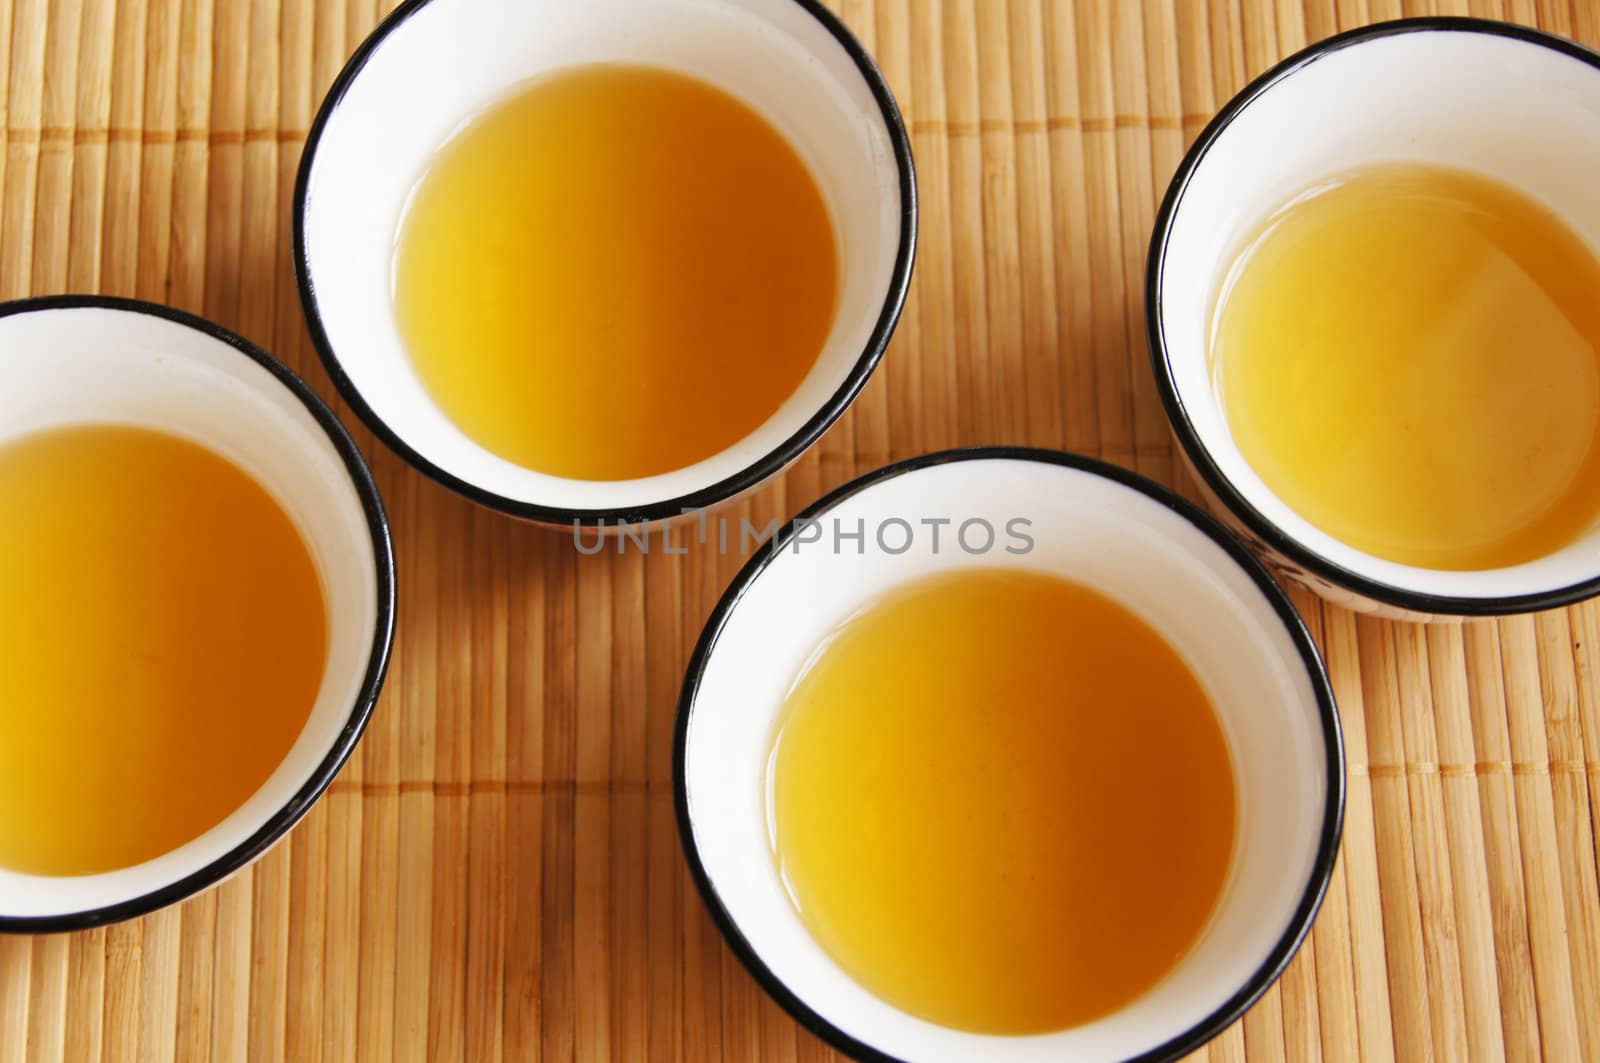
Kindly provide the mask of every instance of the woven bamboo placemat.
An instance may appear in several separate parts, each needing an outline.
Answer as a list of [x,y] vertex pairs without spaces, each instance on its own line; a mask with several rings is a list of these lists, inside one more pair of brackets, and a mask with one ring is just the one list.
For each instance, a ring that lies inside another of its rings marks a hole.
[[[251,871],[183,905],[128,924],[69,936],[0,938],[0,1061],[124,1059],[818,1059],[832,1055],[764,998],[713,931],[680,861],[668,786],[671,727],[681,671],[700,624],[741,559],[710,554],[579,557],[569,539],[478,510],[419,477],[340,410],[374,465],[394,522],[401,576],[400,636],[386,692],[356,757],[305,822]],[[930,449],[1018,441],[1101,455],[1193,494],[1174,452],[1145,358],[1141,270],[1156,201],[1187,143],[1222,102],[1274,59],[1341,28],[1405,14],[1468,13],[1520,21],[1600,46],[1600,7],[1593,3],[1166,0],[847,0],[834,4],[882,64],[912,127],[921,183],[923,234],[914,291],[887,361],[846,418],[787,475],[733,512],[763,526],[861,471]],[[1343,855],[1315,932],[1278,987],[1199,1056],[1216,1060],[1600,1059],[1600,908],[1593,823],[1600,814],[1600,607],[1431,629],[1363,619],[1295,593],[1324,650],[1342,707],[1351,776]],[[98,291],[168,302],[242,330],[332,395],[306,336],[289,263],[289,208],[300,145],[325,85],[381,13],[375,0],[0,0],[0,296]]]

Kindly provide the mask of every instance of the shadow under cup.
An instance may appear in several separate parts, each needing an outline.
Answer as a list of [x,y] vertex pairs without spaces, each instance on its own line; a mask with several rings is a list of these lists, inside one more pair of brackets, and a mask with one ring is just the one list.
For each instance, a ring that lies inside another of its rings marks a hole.
[[[299,176],[294,230],[296,267],[311,333],[340,392],[377,435],[426,475],[475,501],[522,518],[553,524],[659,520],[722,502],[763,482],[793,461],[842,414],[874,369],[896,324],[909,282],[916,233],[916,194],[909,139],[889,89],[868,55],[832,13],[811,0],[415,0],[402,7],[359,48],[334,85],[310,132]],[[824,348],[798,388],[760,427],[725,450],[688,467],[635,480],[601,482],[560,478],[515,465],[472,440],[440,410],[419,380],[398,330],[391,289],[395,237],[412,190],[439,148],[463,124],[542,74],[600,62],[640,64],[682,73],[714,85],[749,105],[781,133],[807,165],[831,214],[839,257],[839,304]]]
[[[1208,1040],[1253,1002],[1280,973],[1309,928],[1327,883],[1338,844],[1344,793],[1343,753],[1332,696],[1318,655],[1293,607],[1260,565],[1210,518],[1164,489],[1114,466],[1055,452],[995,447],[931,455],[882,469],[836,491],[796,520],[821,524],[822,536],[796,537],[793,525],[747,566],[720,601],[694,653],[679,708],[674,780],[683,844],[698,885],[729,944],[770,994],[816,1034],[861,1059],[1102,1061],[1177,1056]],[[816,943],[791,905],[770,850],[764,784],[774,725],[796,676],[826,635],[859,609],[900,585],[960,567],[1007,568],[1051,573],[1087,584],[1125,605],[1161,633],[1187,662],[1215,707],[1234,765],[1239,814],[1232,865],[1218,907],[1195,945],[1161,982],[1126,1007],[1082,1026],[1039,1036],[994,1037],[945,1029],[904,1013],[857,985]],[[949,539],[963,523],[981,518],[998,530],[1023,517],[1035,547],[1022,555],[996,549],[973,555]],[[941,550],[924,531],[899,555],[876,548],[874,529],[903,520],[915,528],[948,519]],[[865,529],[865,546],[834,546],[830,531],[836,519],[845,530]]]
[[366,464],[328,407],[286,368],[238,337],[191,315],[146,303],[97,297],[60,297],[0,305],[0,446],[32,432],[80,424],[119,424],[153,429],[192,441],[232,463],[260,483],[291,518],[316,565],[327,611],[327,656],[322,683],[306,723],[285,757],[256,792],[219,824],[178,848],[133,867],[74,877],[34,876],[0,868],[0,931],[45,932],[82,929],[140,915],[208,888],[252,862],[286,834],[330,783],[355,747],[381,688],[394,630],[394,563],[385,514]]
[[1320,182],[1360,167],[1397,162],[1436,164],[1481,174],[1516,188],[1553,211],[1594,251],[1600,252],[1600,54],[1539,31],[1474,19],[1409,19],[1354,30],[1314,45],[1265,74],[1230,102],[1200,136],[1174,178],[1156,223],[1148,269],[1148,327],[1156,377],[1179,441],[1220,516],[1229,520],[1277,566],[1339,605],[1400,619],[1502,614],[1550,608],[1600,594],[1600,521],[1567,547],[1529,563],[1483,571],[1443,571],[1404,565],[1357,550],[1314,526],[1279,499],[1250,466],[1231,437],[1212,379],[1209,352],[1214,303],[1223,277],[1271,211]]

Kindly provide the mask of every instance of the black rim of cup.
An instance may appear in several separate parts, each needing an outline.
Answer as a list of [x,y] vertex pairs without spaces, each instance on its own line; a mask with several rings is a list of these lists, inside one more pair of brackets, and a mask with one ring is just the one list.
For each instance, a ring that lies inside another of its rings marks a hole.
[[202,892],[253,862],[287,834],[325,791],[351,755],[369,721],[384,682],[395,630],[395,563],[388,521],[376,484],[360,451],[328,405],[296,374],[256,345],[209,321],[171,308],[137,300],[94,296],[55,296],[0,303],[0,317],[84,308],[103,309],[164,319],[216,339],[268,371],[311,415],[340,456],[363,509],[375,556],[376,618],[366,670],[348,716],[326,754],[291,798],[257,829],[218,858],[179,879],[144,894],[101,907],[58,915],[19,917],[0,914],[0,932],[32,934],[83,930],[144,915]]
[[901,1063],[897,1059],[845,1033],[793,993],[762,960],[727,911],[700,856],[688,804],[686,765],[688,728],[704,672],[722,630],[746,591],[784,550],[800,526],[817,519],[851,496],[892,478],[934,466],[966,461],[1001,459],[1059,466],[1090,473],[1138,492],[1180,515],[1224,550],[1252,580],[1273,609],[1293,641],[1315,693],[1323,737],[1328,786],[1316,853],[1302,897],[1282,935],[1252,975],[1220,1007],[1194,1026],[1129,1061],[1140,1063],[1178,1059],[1213,1038],[1247,1010],[1280,976],[1308,934],[1328,887],[1340,843],[1346,791],[1344,751],[1335,701],[1322,659],[1297,610],[1260,562],[1216,520],[1165,487],[1122,468],[1075,454],[1024,447],[974,447],[928,454],[885,466],[834,490],[798,514],[749,560],[719,599],[691,655],[678,706],[673,748],[673,789],[680,842],[695,883],[712,918],[731,950],[765,991],[807,1030],[851,1057],[871,1063]]
[[1600,594],[1600,574],[1562,588],[1514,596],[1494,597],[1445,596],[1405,589],[1362,575],[1301,545],[1254,507],[1215,462],[1189,417],[1175,380],[1162,323],[1163,278],[1167,245],[1188,184],[1221,134],[1252,104],[1279,83],[1323,57],[1349,47],[1400,34],[1438,32],[1472,33],[1510,39],[1550,50],[1600,70],[1600,55],[1574,42],[1533,29],[1495,21],[1462,17],[1427,17],[1384,22],[1338,34],[1294,54],[1256,79],[1223,107],[1201,133],[1183,159],[1159,209],[1147,261],[1146,292],[1146,324],[1154,374],[1174,432],[1200,477],[1252,536],[1310,574],[1377,602],[1424,615],[1499,616],[1565,606]]
[[550,525],[590,527],[666,520],[721,503],[757,486],[798,458],[843,414],[870,377],[882,357],[897,324],[908,292],[915,254],[918,213],[915,173],[909,136],[897,104],[878,66],[842,22],[816,0],[791,0],[822,25],[847,53],[878,104],[893,148],[901,207],[901,230],[895,259],[883,305],[866,344],[841,385],[795,433],[751,465],[716,483],[670,499],[622,507],[585,509],[551,506],[505,497],[465,480],[426,459],[372,409],[344,369],[324,328],[308,259],[305,225],[308,188],[319,144],[328,121],[374,54],[392,32],[433,0],[406,0],[367,37],[341,70],[309,130],[296,180],[293,213],[293,257],[301,300],[314,344],[340,395],[373,432],[408,463],[439,484],[479,504],[522,519]]

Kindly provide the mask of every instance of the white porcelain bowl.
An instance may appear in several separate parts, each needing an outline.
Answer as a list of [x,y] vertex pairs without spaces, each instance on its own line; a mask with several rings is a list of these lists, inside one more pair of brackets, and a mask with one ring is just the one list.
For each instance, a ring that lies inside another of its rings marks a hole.
[[[1310,927],[1331,873],[1340,835],[1344,788],[1343,753],[1334,703],[1320,659],[1297,614],[1265,570],[1209,517],[1161,487],[1116,467],[1056,452],[993,447],[931,455],[884,468],[833,492],[797,518],[747,565],[718,604],[693,654],[679,708],[673,774],[681,837],[696,883],[730,946],[769,993],[810,1030],[860,1059],[1098,1062],[1176,1058],[1208,1040],[1246,1009],[1282,971]],[[1043,1036],[992,1037],[943,1029],[896,1009],[857,984],[812,939],[790,904],[769,848],[763,782],[776,717],[798,672],[827,633],[866,604],[903,583],[963,566],[1022,568],[1053,573],[1091,585],[1130,608],[1163,634],[1189,664],[1217,708],[1235,769],[1239,814],[1232,865],[1217,912],[1195,946],[1162,982],[1127,1007],[1084,1026]]]
[[0,445],[36,431],[74,424],[124,424],[157,429],[198,443],[250,473],[282,506],[302,535],[319,571],[328,610],[328,656],[321,688],[304,728],[284,759],[256,792],[221,823],[178,849],[130,868],[70,878],[30,875],[0,868],[0,930],[32,933],[82,929],[143,914],[208,888],[252,862],[288,832],[332,781],[361,736],[383,682],[393,636],[395,609],[394,560],[383,506],[365,462],[329,408],[293,373],[247,341],[199,318],[152,304],[98,297],[59,297],[0,304]]
[[[295,258],[306,315],[325,364],[344,397],[376,434],[426,475],[476,501],[523,518],[554,524],[656,520],[715,504],[758,485],[790,463],[841,415],[876,367],[895,325],[909,284],[916,233],[915,183],[908,137],[894,100],[874,63],[839,21],[815,0],[413,0],[401,5],[356,52],[333,86],[308,136],[296,191]],[[795,393],[757,430],[728,449],[687,468],[632,481],[588,482],[545,475],[509,462],[469,439],[434,403],[419,381],[397,331],[391,294],[393,240],[408,198],[432,155],[455,129],[525,81],[555,69],[603,61],[637,62],[680,71],[717,85],[752,106],[785,135],[809,166],[829,206],[840,250],[840,301],[831,333],[814,367]]]
[[1175,176],[1158,216],[1148,264],[1148,329],[1156,377],[1180,443],[1220,514],[1277,566],[1340,605],[1404,619],[1501,614],[1557,607],[1600,593],[1600,522],[1567,548],[1530,563],[1487,571],[1439,571],[1398,564],[1355,549],[1311,525],[1272,492],[1244,459],[1228,431],[1208,367],[1208,336],[1219,283],[1247,237],[1282,203],[1323,179],[1361,165],[1392,161],[1427,162],[1471,170],[1511,184],[1551,208],[1600,252],[1600,56],[1564,39],[1508,24],[1469,19],[1429,18],[1379,24],[1332,37],[1291,57],[1246,88],[1204,129]]

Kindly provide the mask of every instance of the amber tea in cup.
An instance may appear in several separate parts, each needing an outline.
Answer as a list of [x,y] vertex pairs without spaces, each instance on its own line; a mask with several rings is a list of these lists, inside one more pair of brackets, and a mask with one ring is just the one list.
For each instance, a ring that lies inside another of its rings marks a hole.
[[281,763],[305,726],[323,680],[328,638],[323,588],[312,556],[287,513],[247,472],[198,444],[147,427],[80,425],[37,432],[0,446],[0,686],[0,867],[38,875],[83,875],[130,867],[179,848],[235,813]]
[[1101,1018],[1141,996],[1178,964],[1206,926],[1227,879],[1236,831],[1235,784],[1227,741],[1202,685],[1166,639],[1128,609],[1088,586],[1041,572],[981,568],[927,577],[895,590],[857,613],[826,638],[798,677],[779,718],[766,782],[771,842],[788,895],[815,938],[862,985],[905,1012],[947,1027],[994,1035],[1046,1034]]
[[1425,568],[1471,570],[1506,567],[1538,559],[1572,543],[1600,518],[1600,260],[1552,210],[1503,182],[1449,166],[1388,162],[1330,178],[1277,210],[1248,244],[1224,282],[1215,313],[1211,353],[1221,401],[1239,449],[1270,488],[1307,520],[1342,541],[1384,559]]
[[686,74],[638,64],[600,63],[555,72],[526,85],[470,121],[444,145],[416,187],[396,241],[394,293],[397,322],[417,373],[434,400],[465,434],[499,457],[542,473],[579,480],[626,480],[662,474],[695,464],[730,447],[770,418],[812,370],[832,327],[837,295],[838,255],[827,203],[802,157],[769,122],[736,97]]

